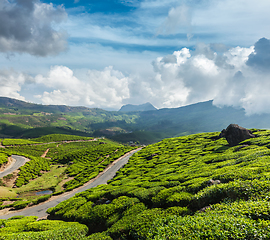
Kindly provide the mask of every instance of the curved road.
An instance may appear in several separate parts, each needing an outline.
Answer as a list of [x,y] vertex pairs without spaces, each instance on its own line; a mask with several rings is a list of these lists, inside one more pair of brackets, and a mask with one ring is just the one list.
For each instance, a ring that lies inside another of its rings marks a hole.
[[47,201],[47,202],[31,207],[22,210],[15,213],[11,213],[4,215],[0,216],[0,219],[7,219],[11,217],[19,215],[30,216],[37,216],[40,218],[45,217],[48,215],[46,212],[47,209],[55,206],[61,202],[70,198],[74,196],[75,194],[86,190],[97,186],[101,184],[106,184],[108,180],[112,179],[115,175],[118,170],[127,163],[130,157],[136,152],[140,150],[141,149],[136,149],[138,150],[134,150],[128,154],[125,155],[117,160],[111,165],[101,173],[100,172],[99,176],[87,183],[83,186],[70,192],[61,195],[55,199]]
[[27,158],[20,156],[14,155],[10,156],[15,160],[15,162],[9,166],[2,172],[0,172],[0,178],[1,178],[9,174],[10,174],[19,168],[23,165],[24,165],[27,160]]

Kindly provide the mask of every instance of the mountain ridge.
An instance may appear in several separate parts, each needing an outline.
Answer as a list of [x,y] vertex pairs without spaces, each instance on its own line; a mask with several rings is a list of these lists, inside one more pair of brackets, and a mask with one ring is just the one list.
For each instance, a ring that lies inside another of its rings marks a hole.
[[124,105],[120,108],[119,112],[123,112],[140,111],[148,111],[157,110],[157,108],[156,108],[149,102],[143,104],[137,105],[130,104]]
[[246,116],[244,109],[238,109],[228,106],[221,108],[213,105],[213,101],[211,100],[176,108],[164,108],[155,110],[130,112],[122,111],[108,111],[98,108],[76,107],[61,105],[41,105],[8,98],[0,97],[0,137],[5,138],[12,138],[17,137],[28,138],[39,137],[43,135],[56,133],[67,134],[74,134],[82,136],[106,136],[114,140],[127,143],[131,141],[143,143],[147,144],[156,142],[169,137],[174,137],[203,132],[207,132],[220,131],[232,123],[237,124],[246,128],[270,128],[270,114],[266,114]]

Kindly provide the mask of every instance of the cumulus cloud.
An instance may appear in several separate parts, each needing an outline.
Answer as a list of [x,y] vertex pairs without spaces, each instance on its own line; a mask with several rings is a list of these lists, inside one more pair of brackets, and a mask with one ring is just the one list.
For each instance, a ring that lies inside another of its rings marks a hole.
[[119,108],[122,104],[123,99],[129,98],[128,79],[121,72],[113,69],[113,67],[107,67],[102,71],[92,70],[88,70],[86,74],[80,79],[75,76],[72,70],[64,66],[53,66],[47,76],[37,75],[35,78],[37,84],[43,85],[52,91],[44,91],[43,95],[37,96],[45,104],[53,104],[76,105],[82,105],[98,107],[115,108]]
[[43,3],[38,0],[18,0],[12,1],[2,0],[0,6],[0,52],[12,52],[27,53],[39,56],[54,55],[66,49],[67,45],[66,39],[68,35],[63,31],[58,31],[53,28],[53,25],[61,22],[67,18],[65,10],[62,6],[54,7],[52,3],[49,4]]
[[32,80],[32,78],[31,77],[27,75],[22,73],[18,73],[11,69],[12,70],[0,70],[0,87],[1,85],[0,92],[0,96],[14,98],[20,100],[25,100],[25,98],[24,97],[20,95],[21,87],[24,83],[31,82]]
[[188,6],[184,5],[180,5],[180,6],[171,8],[166,19],[163,24],[159,27],[157,34],[157,35],[170,34],[175,34],[181,32],[182,28],[187,28],[188,34],[187,33],[188,38],[192,38],[191,29],[191,19],[192,21],[191,14],[191,10]]
[[[232,106],[238,108],[244,108],[247,115],[265,113],[270,113],[269,107],[270,101],[269,88],[270,90],[269,73],[270,48],[268,39],[260,39],[255,45],[247,48],[241,47],[232,48],[222,53],[214,51],[211,45],[202,44],[198,44],[197,48],[193,51],[186,48],[174,52],[173,54],[158,58],[153,62],[154,76],[147,79],[138,79],[130,83],[131,98],[135,98],[135,94],[143,93],[143,97],[159,108],[166,107],[177,107],[202,101],[213,100],[215,105],[220,106]],[[264,71],[257,71],[259,69]]]
[[251,66],[260,70],[267,71],[269,72],[270,70],[270,40],[265,38],[261,38],[260,40],[255,43],[255,47],[254,49],[255,51],[249,55],[249,57],[247,63],[248,66]]
[[204,44],[198,44],[194,50],[183,48],[168,55],[156,58],[152,63],[152,72],[138,71],[129,74],[116,70],[112,67],[107,67],[103,70],[83,69],[73,70],[65,66],[53,66],[47,74],[37,75],[33,78],[25,74],[15,72],[10,70],[0,71],[1,95],[22,99],[21,86],[28,84],[42,90],[41,94],[36,96],[42,103],[47,104],[82,105],[90,107],[112,108],[116,109],[127,103],[140,104],[148,101],[158,108],[171,107],[178,107],[202,101],[213,100],[215,106],[232,106],[238,108],[244,108],[248,115],[252,114],[269,113],[270,95],[269,96],[270,83],[269,79],[270,75],[268,68],[270,48],[268,48],[269,39],[260,39],[254,46],[228,48],[222,45]]

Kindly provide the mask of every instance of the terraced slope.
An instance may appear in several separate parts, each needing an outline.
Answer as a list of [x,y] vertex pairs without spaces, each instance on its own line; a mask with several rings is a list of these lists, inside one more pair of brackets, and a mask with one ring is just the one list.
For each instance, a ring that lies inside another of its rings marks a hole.
[[257,138],[247,140],[234,147],[229,147],[225,139],[217,139],[218,133],[208,133],[192,135],[177,138],[167,139],[147,147],[132,156],[128,164],[120,170],[114,179],[110,181],[108,185],[103,185],[81,193],[49,210],[50,218],[79,222],[87,225],[91,234],[96,237],[107,236],[106,239],[270,239],[270,183],[269,179],[270,173],[270,131],[252,129]]
[[0,179],[0,215],[6,214],[8,210],[19,209],[34,205],[47,200],[53,195],[58,195],[71,190],[75,189],[94,178],[109,165],[122,156],[136,147],[125,146],[105,139],[98,139],[86,138],[70,135],[48,135],[34,141],[18,139],[6,139],[2,141],[5,148],[0,149],[0,153],[3,159],[14,154],[27,157],[30,160],[27,162],[16,171],[1,178]]

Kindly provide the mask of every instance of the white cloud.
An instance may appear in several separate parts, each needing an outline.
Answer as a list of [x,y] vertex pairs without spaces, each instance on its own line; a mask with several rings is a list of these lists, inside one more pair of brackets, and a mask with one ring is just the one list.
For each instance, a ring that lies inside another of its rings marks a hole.
[[46,91],[40,96],[36,96],[45,104],[54,104],[77,105],[82,105],[98,107],[115,108],[119,108],[122,104],[123,99],[129,98],[128,79],[122,73],[113,69],[113,67],[107,67],[102,71],[92,70],[88,70],[82,79],[78,79],[74,74],[72,70],[64,66],[53,66],[47,76],[38,75],[35,77],[37,84],[42,84],[52,90],[50,91]]
[[170,34],[182,33],[184,28],[184,32],[188,33],[189,40],[192,36],[191,31],[191,22],[192,18],[191,14],[191,10],[188,6],[184,5],[179,5],[181,6],[171,8],[165,21],[159,28],[157,34],[157,35]]
[[52,3],[48,4],[42,3],[38,0],[29,0],[25,1],[19,0],[14,1],[5,1],[1,3],[0,8],[0,52],[4,52],[8,53],[11,52],[28,53],[32,55],[40,56],[55,55],[62,51],[66,50],[67,46],[66,40],[67,36],[66,32],[59,30],[58,31],[52,26],[58,24],[67,18],[65,10],[62,6],[54,7]]
[[25,98],[24,97],[20,95],[21,87],[24,83],[31,81],[31,78],[25,74],[21,73],[18,73],[11,69],[12,70],[0,70],[0,96],[8,97],[13,98],[20,100],[25,100]]
[[[157,58],[153,63],[155,75],[151,78],[140,80],[139,85],[141,89],[136,89],[136,92],[131,90],[131,96],[135,98],[134,94],[144,93],[144,99],[149,99],[156,107],[177,107],[202,101],[210,100],[214,99],[214,104],[218,106],[230,106],[244,108],[247,115],[265,113],[270,113],[269,105],[270,101],[269,91],[270,87],[269,79],[270,77],[268,68],[263,71],[257,71],[265,68],[269,61],[270,52],[269,48],[264,48],[262,52],[260,47],[266,44],[268,47],[270,41],[266,39],[260,39],[255,45],[248,48],[238,47],[232,48],[222,54],[215,52],[211,49],[210,45],[200,44],[196,50],[192,52],[186,47],[179,51],[175,51],[172,55]],[[144,87],[147,88],[147,92],[142,91]]]
[[[73,68],[69,66],[54,65],[47,73],[38,74],[33,78],[25,74],[4,70],[0,72],[0,83],[2,87],[0,94],[21,99],[25,96],[22,92],[23,86],[28,85],[30,90],[36,88],[39,92],[33,90],[33,95],[43,103],[48,104],[82,105],[90,107],[112,108],[116,109],[127,103],[140,104],[148,101],[158,108],[171,107],[178,107],[193,103],[214,99],[214,104],[221,107],[225,105],[245,108],[247,114],[270,112],[269,107],[270,100],[269,93],[270,85],[268,68],[270,47],[263,48],[270,45],[270,39],[260,39],[254,46],[228,48],[223,45],[207,44],[198,44],[195,50],[184,48],[162,57],[158,57],[152,62],[152,66],[140,55],[132,55],[135,59],[127,59],[123,66],[116,58],[114,67],[106,67],[101,70]],[[94,60],[100,57],[107,64],[115,59],[114,51],[108,51],[106,55],[99,54],[99,51],[93,50],[95,58],[88,61],[94,67]],[[84,65],[91,49],[86,51]],[[128,57],[128,53],[122,51],[122,56]],[[220,52],[221,48],[224,52]]]

